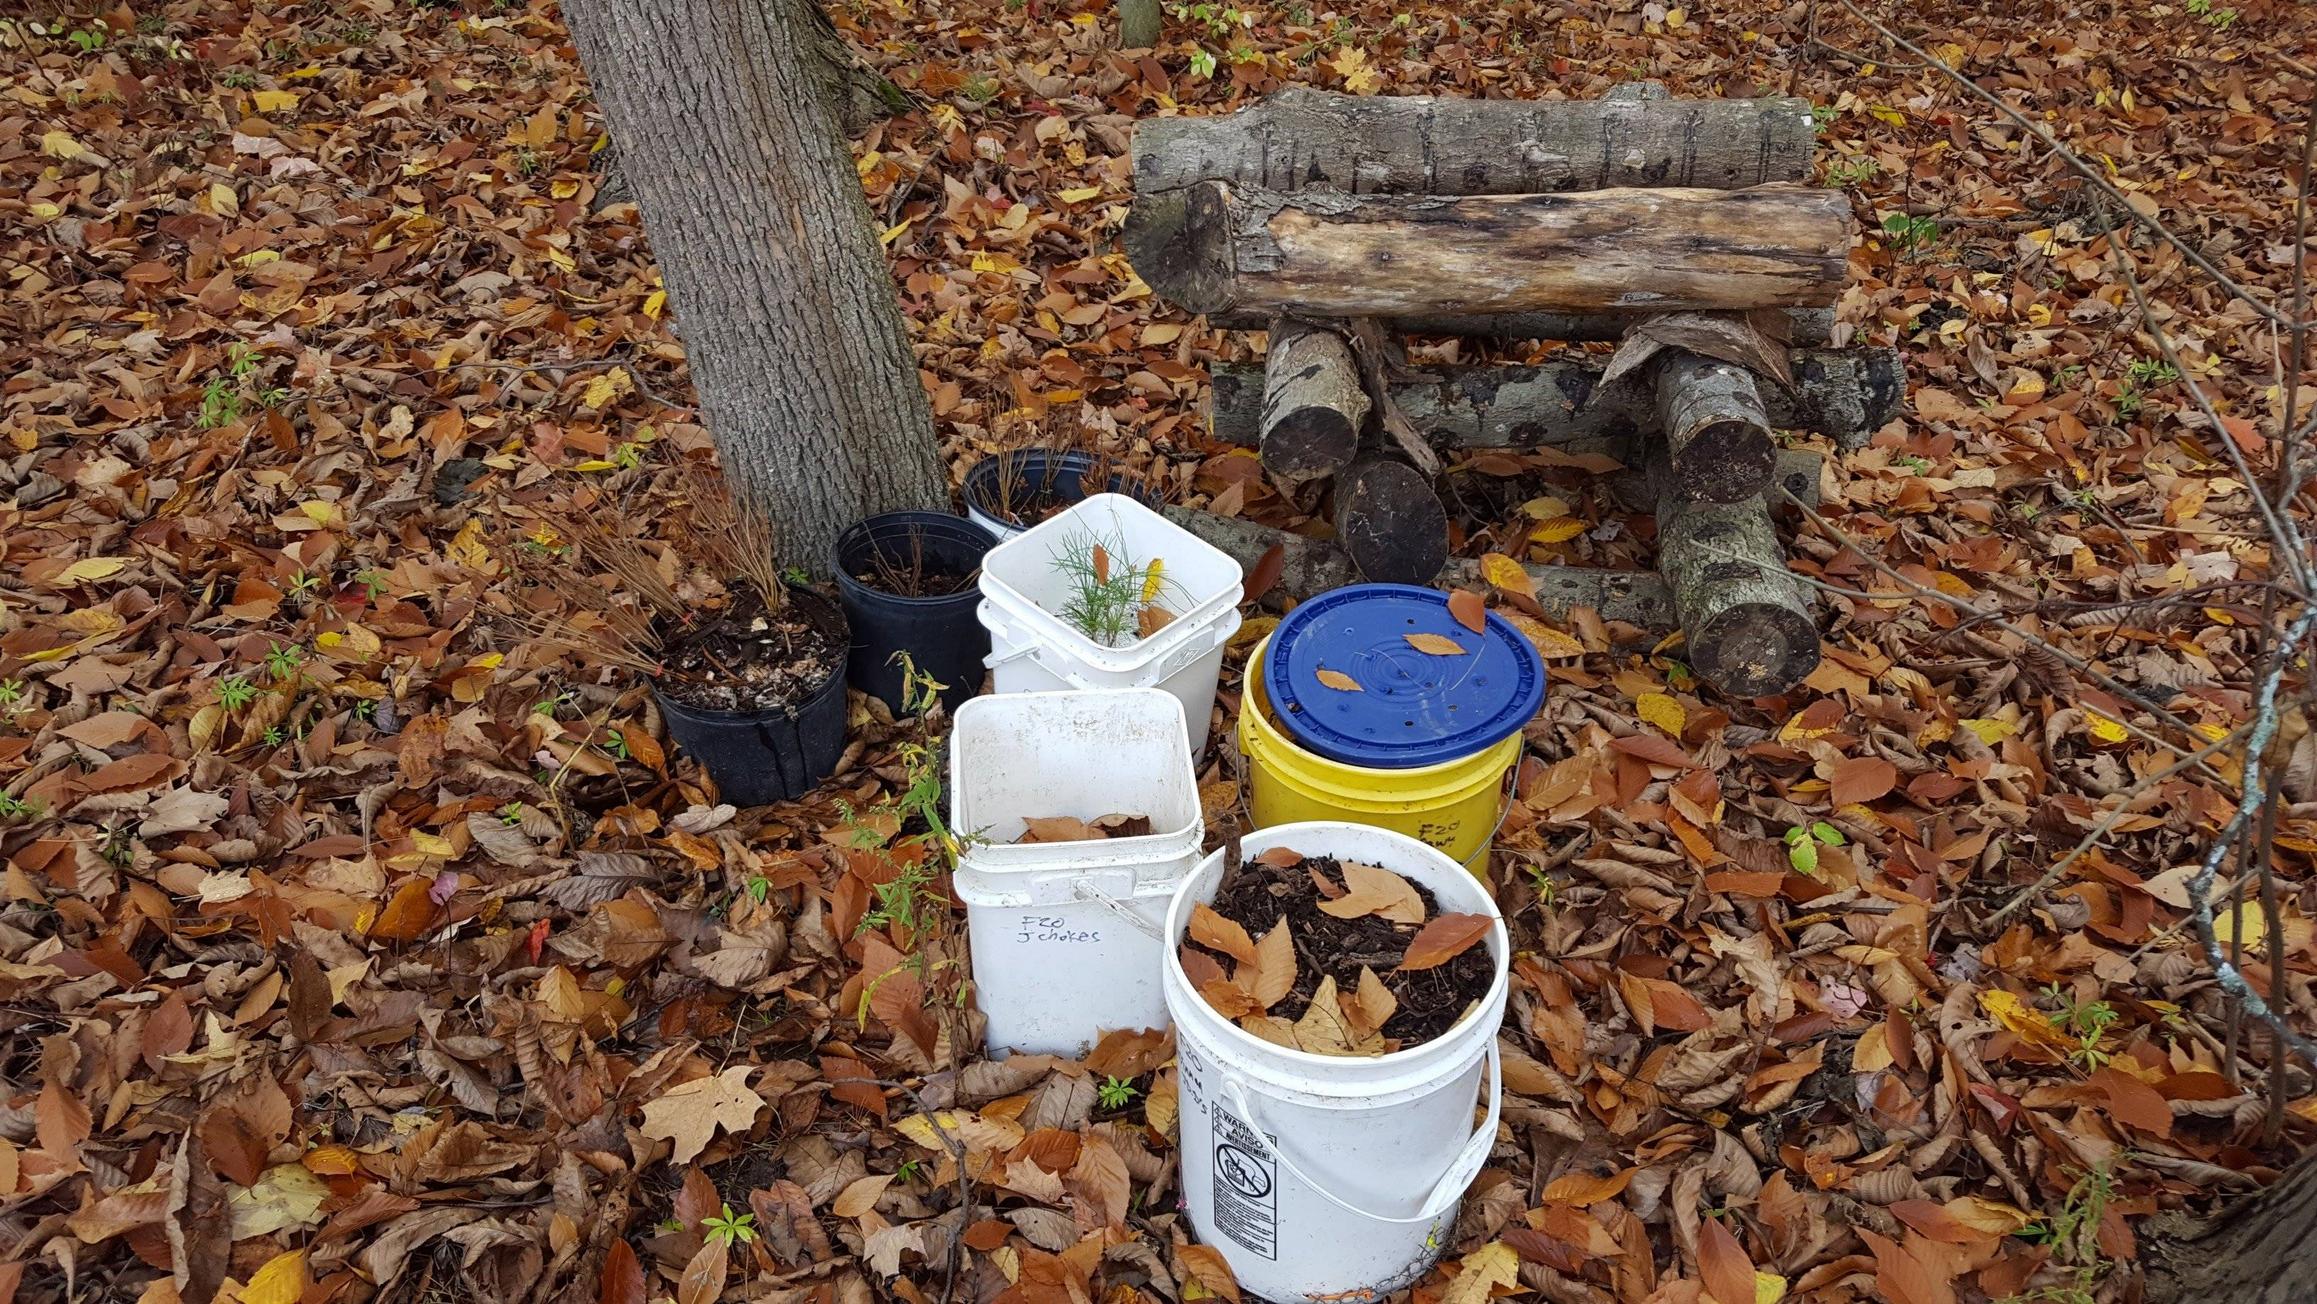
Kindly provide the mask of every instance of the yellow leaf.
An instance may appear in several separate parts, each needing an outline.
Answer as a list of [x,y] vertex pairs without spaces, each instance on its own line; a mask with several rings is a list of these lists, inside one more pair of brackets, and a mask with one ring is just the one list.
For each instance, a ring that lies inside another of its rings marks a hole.
[[1155,600],[1160,592],[1163,576],[1163,559],[1154,559],[1147,568],[1145,581],[1140,593],[1140,601],[1147,604]]
[[1057,197],[1067,203],[1079,203],[1094,199],[1102,195],[1102,188],[1098,186],[1092,186],[1059,191]]
[[575,180],[567,179],[559,179],[551,183],[550,190],[551,196],[558,199],[567,199],[575,197],[579,190],[579,185]]
[[1755,1304],[1780,1304],[1787,1294],[1788,1284],[1784,1276],[1763,1270],[1757,1269],[1754,1274],[1755,1280]]
[[1479,563],[1483,580],[1493,587],[1504,591],[1517,592],[1534,599],[1535,593],[1533,583],[1526,569],[1517,561],[1500,553],[1485,554]]
[[326,528],[342,522],[343,514],[337,503],[317,499],[300,503],[299,510],[318,525]]
[[1991,988],[1978,993],[1982,1010],[1999,1025],[2027,1042],[2053,1051],[2063,1057],[2075,1047],[2075,1042],[2057,1029],[2046,1016],[2036,1011],[2015,994],[1999,988]]
[[655,290],[644,300],[643,311],[648,318],[658,321],[664,311],[667,296],[665,290]]
[[2241,939],[2243,947],[2248,951],[2260,944],[2265,937],[2267,929],[2267,917],[2257,902],[2243,902],[2231,913],[2214,913],[2214,935],[2219,944],[2226,947]]
[[1991,718],[1967,718],[1960,721],[1961,725],[1976,734],[1984,744],[1992,746],[2013,735],[2018,730],[2014,722]]
[[65,161],[72,161],[88,156],[89,152],[70,134],[61,130],[50,130],[43,135],[41,141],[41,152],[46,156]]
[[1517,1287],[1519,1283],[1519,1258],[1513,1249],[1500,1241],[1492,1241],[1463,1258],[1459,1275],[1447,1284],[1441,1295],[1441,1304],[1482,1304],[1489,1299],[1495,1287]]
[[291,109],[299,102],[300,96],[299,92],[284,90],[258,90],[252,92],[251,98],[254,106],[259,113],[268,114]]
[[91,582],[111,577],[124,569],[128,559],[120,557],[91,557],[75,561],[56,577],[54,583],[59,586]]
[[1686,21],[1686,9],[1677,7],[1667,10],[1664,21],[1665,25],[1668,29],[1680,29]]
[[1904,127],[1907,122],[1905,115],[1896,109],[1880,104],[1868,105],[1868,113],[1877,120],[1896,127]]
[[1452,638],[1430,633],[1404,634],[1405,641],[1419,651],[1431,656],[1458,656],[1469,655],[1468,650]]
[[2131,735],[2122,723],[2087,708],[2085,713],[2088,732],[2098,741],[2111,744],[2122,743]]
[[423,831],[413,831],[412,836],[413,845],[420,854],[430,857],[448,859],[457,854],[455,845],[450,840],[439,835]]
[[901,235],[905,233],[914,222],[914,217],[885,229],[880,234],[880,243],[890,247]]
[[275,1256],[258,1269],[240,1293],[241,1304],[296,1304],[311,1285],[305,1250],[290,1250]]
[[1520,612],[1500,613],[1526,636],[1543,659],[1568,659],[1582,657],[1586,651],[1583,643],[1573,635],[1547,626]]
[[1315,676],[1322,685],[1341,691],[1364,691],[1363,687],[1349,675],[1335,670],[1322,668],[1316,671]]
[[60,216],[63,210],[56,204],[45,201],[37,201],[30,204],[27,211],[31,217],[37,221],[48,221]]
[[633,390],[635,384],[624,367],[616,367],[607,372],[599,373],[586,386],[581,399],[583,405],[591,410],[600,409]]
[[471,517],[461,528],[446,549],[447,554],[453,562],[468,569],[488,574],[497,571],[489,550],[483,541],[483,529],[480,519]]
[[925,1149],[946,1152],[949,1144],[941,1138],[945,1131],[954,1142],[962,1125],[971,1115],[952,1110],[933,1115],[920,1114],[907,1117],[894,1124],[895,1131]]
[[975,273],[1009,273],[1021,269],[1020,262],[1011,256],[1001,253],[977,252],[972,256],[970,267]]
[[598,472],[613,471],[619,469],[617,463],[602,459],[588,459],[574,465],[573,469],[582,472]]
[[1532,528],[1527,537],[1531,543],[1552,544],[1563,542],[1581,535],[1589,528],[1585,522],[1573,517],[1565,516],[1543,522]]
[[1637,699],[1637,711],[1641,719],[1674,738],[1680,738],[1686,723],[1686,711],[1678,700],[1667,694],[1659,692],[1643,692]]
[[221,182],[212,184],[208,191],[209,205],[213,212],[225,214],[238,212],[238,199],[234,189]]

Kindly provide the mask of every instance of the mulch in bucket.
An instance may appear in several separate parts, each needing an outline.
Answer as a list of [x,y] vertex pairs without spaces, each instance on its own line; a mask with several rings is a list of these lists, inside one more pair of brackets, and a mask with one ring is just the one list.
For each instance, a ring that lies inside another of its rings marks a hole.
[[[1491,924],[1485,915],[1442,915],[1432,891],[1388,871],[1327,856],[1302,857],[1281,848],[1244,863],[1225,877],[1207,911],[1243,931],[1213,928],[1196,910],[1182,957],[1185,969],[1215,1009],[1257,1035],[1280,1041],[1281,1030],[1298,1049],[1329,1054],[1378,1054],[1423,1044],[1453,1028],[1491,988],[1495,963],[1483,942]],[[1284,926],[1293,968],[1283,993],[1264,1003],[1280,986],[1279,974],[1264,972],[1282,961],[1272,932]],[[1311,1022],[1312,1004],[1323,992],[1337,1003],[1336,1017]],[[1237,965],[1242,933],[1257,957]]]

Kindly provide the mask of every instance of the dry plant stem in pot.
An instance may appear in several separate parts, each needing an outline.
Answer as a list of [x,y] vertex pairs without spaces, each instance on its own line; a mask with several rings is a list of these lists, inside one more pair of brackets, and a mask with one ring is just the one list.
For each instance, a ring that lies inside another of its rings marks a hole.
[[990,646],[989,633],[975,616],[981,560],[992,545],[991,536],[965,518],[928,511],[898,511],[873,516],[850,527],[837,541],[835,561],[837,584],[851,630],[848,676],[853,686],[900,712],[923,695],[905,682],[911,673],[939,684],[942,703],[950,709],[979,691]]
[[1002,541],[1096,493],[1109,492],[1124,494],[1155,507],[1159,497],[1135,478],[1115,469],[1107,457],[1089,452],[1031,448],[1004,450],[976,464],[966,475],[962,495],[971,519]]
[[647,675],[674,740],[703,764],[723,796],[737,804],[755,805],[802,796],[827,777],[844,751],[844,669],[848,633],[843,613],[829,596],[785,585],[780,575],[769,526],[758,511],[732,500],[713,472],[688,473],[673,539],[665,545],[641,539],[634,518],[599,500],[546,519],[534,540],[542,545],[526,569],[538,601],[514,617],[527,632],[589,658]]

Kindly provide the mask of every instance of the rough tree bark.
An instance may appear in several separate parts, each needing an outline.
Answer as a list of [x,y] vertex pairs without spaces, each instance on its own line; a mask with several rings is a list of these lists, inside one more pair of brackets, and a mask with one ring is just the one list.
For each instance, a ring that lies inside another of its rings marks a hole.
[[1687,499],[1726,503],[1760,497],[1771,477],[1777,450],[1759,389],[1751,372],[1734,364],[1679,350],[1670,350],[1656,361],[1654,384],[1658,422],[1667,444],[1676,491]]
[[1347,192],[1453,195],[1520,194],[1641,186],[1735,189],[1776,182],[1808,182],[1816,132],[1808,101],[1797,98],[1742,100],[1670,99],[1661,88],[1637,82],[1598,100],[1537,101],[1355,96],[1301,88],[1285,89],[1230,115],[1152,118],[1138,124],[1132,147],[1138,195],[1210,181],[1288,191],[1323,185]]
[[1160,296],[1194,313],[1246,308],[1320,316],[1379,317],[1468,312],[1585,311],[1617,308],[1744,309],[1831,305],[1843,283],[1853,215],[1841,193],[1782,184],[1735,191],[1692,189],[1610,189],[1555,195],[1470,196],[1357,196],[1327,189],[1290,193],[1207,183],[1136,198],[1123,239],[1132,266]]
[[769,512],[785,562],[824,574],[841,529],[874,511],[946,505],[947,479],[888,271],[851,160],[823,94],[828,74],[815,60],[823,33],[811,0],[566,0],[565,15],[615,139],[666,283],[706,420],[732,480]]
[[1260,456],[1265,467],[1280,479],[1293,483],[1335,475],[1350,465],[1357,454],[1370,405],[1353,352],[1340,335],[1323,327],[1283,317],[1270,324],[1264,374]]
[[[1448,370],[1441,379],[1393,384],[1388,391],[1410,421],[1438,446],[1468,448],[1552,446],[1571,452],[1629,453],[1636,437],[1655,430],[1656,417],[1649,387],[1625,381],[1602,393],[1603,357],[1568,354],[1536,366],[1483,366]],[[1771,428],[1826,433],[1850,447],[1898,415],[1904,395],[1904,370],[1895,349],[1863,348],[1846,350],[1795,349],[1790,356],[1798,387],[1791,393],[1771,382],[1758,387]],[[1241,445],[1256,444],[1261,427],[1266,368],[1250,364],[1215,364],[1209,421],[1214,438]]]
[[1674,475],[1661,457],[1650,469],[1659,491],[1658,524],[1659,570],[1671,592],[1690,664],[1703,677],[1731,696],[1749,698],[1786,692],[1807,677],[1820,660],[1820,642],[1807,593],[1788,568],[1763,500],[1733,503],[1687,502],[1674,488]]
[[[1383,330],[1398,335],[1466,336],[1513,340],[1537,339],[1576,342],[1614,342],[1622,340],[1633,326],[1656,313],[1652,309],[1582,313],[1420,314],[1396,316],[1382,320]],[[1784,342],[1796,347],[1827,345],[1835,322],[1831,308],[1798,308],[1786,310],[1787,324]],[[1261,312],[1226,311],[1210,315],[1210,325],[1223,330],[1264,330],[1271,317]]]
[[2303,1304],[2317,1297],[2317,1221],[2317,1157],[2303,1159],[2273,1185],[2234,1204],[2213,1219],[2200,1223],[2174,1216],[2151,1223],[2139,1234],[2149,1304]]
[[1161,33],[1163,20],[1161,0],[1116,0],[1119,22],[1121,49],[1151,48],[1157,44]]

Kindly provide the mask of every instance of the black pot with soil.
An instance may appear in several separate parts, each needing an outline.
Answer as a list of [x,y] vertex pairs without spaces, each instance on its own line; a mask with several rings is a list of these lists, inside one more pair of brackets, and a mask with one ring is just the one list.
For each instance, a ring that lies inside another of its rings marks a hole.
[[853,685],[899,713],[905,710],[905,676],[910,668],[944,686],[939,696],[949,710],[980,690],[991,640],[976,615],[982,558],[994,543],[988,533],[964,517],[929,511],[895,511],[873,516],[850,527],[837,540],[835,562],[838,588],[851,631],[848,677]]
[[1002,540],[1035,525],[1097,492],[1124,493],[1156,509],[1160,504],[1159,496],[1143,483],[1113,469],[1110,461],[1085,452],[1042,449],[1010,449],[981,460],[967,474],[961,495],[974,520]]
[[784,603],[770,610],[751,593],[725,610],[664,635],[666,672],[652,685],[671,738],[705,767],[724,800],[743,807],[799,798],[819,786],[833,771],[845,748],[847,622],[837,603],[817,592],[791,587]]

